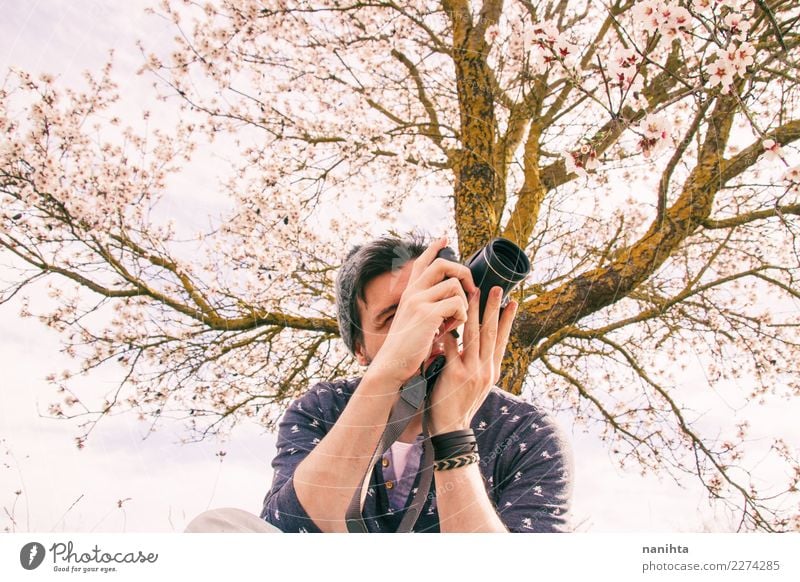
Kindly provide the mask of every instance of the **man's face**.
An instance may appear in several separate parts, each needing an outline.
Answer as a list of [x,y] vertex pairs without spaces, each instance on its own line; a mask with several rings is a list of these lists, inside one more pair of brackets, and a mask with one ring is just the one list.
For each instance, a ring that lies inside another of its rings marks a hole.
[[368,282],[364,288],[365,302],[357,297],[357,306],[360,316],[363,341],[356,342],[356,355],[361,365],[369,365],[385,341],[393,320],[395,311],[401,296],[407,285],[415,260],[410,260],[399,269],[381,274]]
[[[410,260],[399,269],[379,275],[370,281],[364,288],[365,302],[358,298],[357,303],[361,320],[361,325],[363,341],[356,341],[356,355],[361,365],[369,365],[383,345],[393,321],[395,312],[401,296],[407,285],[415,260]],[[443,346],[434,346],[434,351],[443,353]]]

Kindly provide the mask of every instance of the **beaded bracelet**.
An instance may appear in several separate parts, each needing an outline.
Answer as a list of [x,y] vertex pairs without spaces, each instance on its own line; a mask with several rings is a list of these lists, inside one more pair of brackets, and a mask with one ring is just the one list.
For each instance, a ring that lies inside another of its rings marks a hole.
[[479,461],[479,457],[478,453],[471,453],[457,457],[434,462],[434,470],[439,471],[454,469],[469,465]]

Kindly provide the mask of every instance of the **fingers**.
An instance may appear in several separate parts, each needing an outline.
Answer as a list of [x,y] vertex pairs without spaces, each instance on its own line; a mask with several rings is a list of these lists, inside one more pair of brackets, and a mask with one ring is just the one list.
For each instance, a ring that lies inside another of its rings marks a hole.
[[480,329],[480,360],[483,365],[490,365],[493,359],[498,335],[498,314],[502,297],[502,288],[495,286],[490,291],[488,300],[487,300]]
[[442,339],[444,348],[445,356],[447,360],[448,364],[453,362],[454,358],[459,357],[458,345],[457,340],[450,334],[445,334]]
[[498,325],[498,335],[493,356],[494,356],[495,370],[499,372],[505,352],[510,334],[513,322],[517,312],[519,304],[515,301],[511,301],[504,309]]
[[490,290],[489,298],[486,304],[482,326],[478,322],[479,318],[480,290],[470,297],[467,312],[467,319],[463,334],[463,352],[465,359],[471,359],[481,362],[481,366],[494,363],[494,368],[498,369],[505,351],[519,304],[515,301],[510,301],[498,319],[503,290],[496,286]]
[[447,318],[440,327],[433,341],[438,341],[439,339],[447,334],[452,330],[457,328],[464,323],[452,318]]
[[480,289],[476,289],[469,299],[467,319],[464,329],[462,346],[463,348],[465,360],[478,361],[480,357],[480,334],[479,321]]
[[417,324],[436,324],[431,326],[436,328],[437,336],[445,333],[460,326],[466,321],[468,304],[463,292],[457,282],[445,281],[418,295],[413,300],[414,307],[418,312]]
[[428,302],[432,303],[450,297],[459,297],[463,300],[465,309],[467,306],[467,299],[463,289],[460,283],[457,279],[447,279],[440,282],[426,290],[422,291],[417,294],[416,299],[421,303]]
[[470,293],[477,289],[474,283],[470,269],[464,265],[441,258],[436,258],[430,264],[420,275],[415,282],[416,286],[420,288],[430,287],[446,278],[450,278],[455,281],[459,281],[465,292]]
[[467,293],[471,293],[477,288],[473,281],[471,272],[468,267],[459,263],[442,258],[437,258],[437,254],[447,245],[447,237],[442,237],[433,242],[415,261],[409,279],[409,286],[413,285],[418,288],[423,289],[431,287],[446,278],[454,278],[459,280]]
[[436,258],[438,252],[447,245],[447,237],[441,237],[432,243],[414,262],[411,273],[409,277],[409,286],[415,282],[425,270]]
[[457,323],[451,329],[459,326],[467,321],[467,305],[461,296],[453,296],[437,302],[433,304],[434,312],[443,321],[451,318]]

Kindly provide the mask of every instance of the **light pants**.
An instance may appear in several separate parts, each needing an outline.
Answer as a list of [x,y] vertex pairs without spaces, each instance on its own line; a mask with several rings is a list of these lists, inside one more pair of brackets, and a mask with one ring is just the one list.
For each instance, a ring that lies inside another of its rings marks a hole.
[[194,518],[185,529],[185,533],[283,533],[279,529],[254,514],[235,508],[221,508],[207,511]]

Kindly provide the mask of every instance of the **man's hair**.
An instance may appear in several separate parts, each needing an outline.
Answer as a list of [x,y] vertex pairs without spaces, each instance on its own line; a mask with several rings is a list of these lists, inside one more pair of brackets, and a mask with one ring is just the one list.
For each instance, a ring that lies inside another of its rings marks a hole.
[[337,313],[340,336],[351,353],[355,353],[356,342],[364,342],[360,315],[358,310],[357,297],[366,302],[365,287],[370,281],[382,274],[400,269],[409,261],[419,257],[429,245],[427,236],[419,232],[411,232],[401,238],[393,234],[383,236],[368,243],[354,246],[349,252],[337,275],[336,288]]

